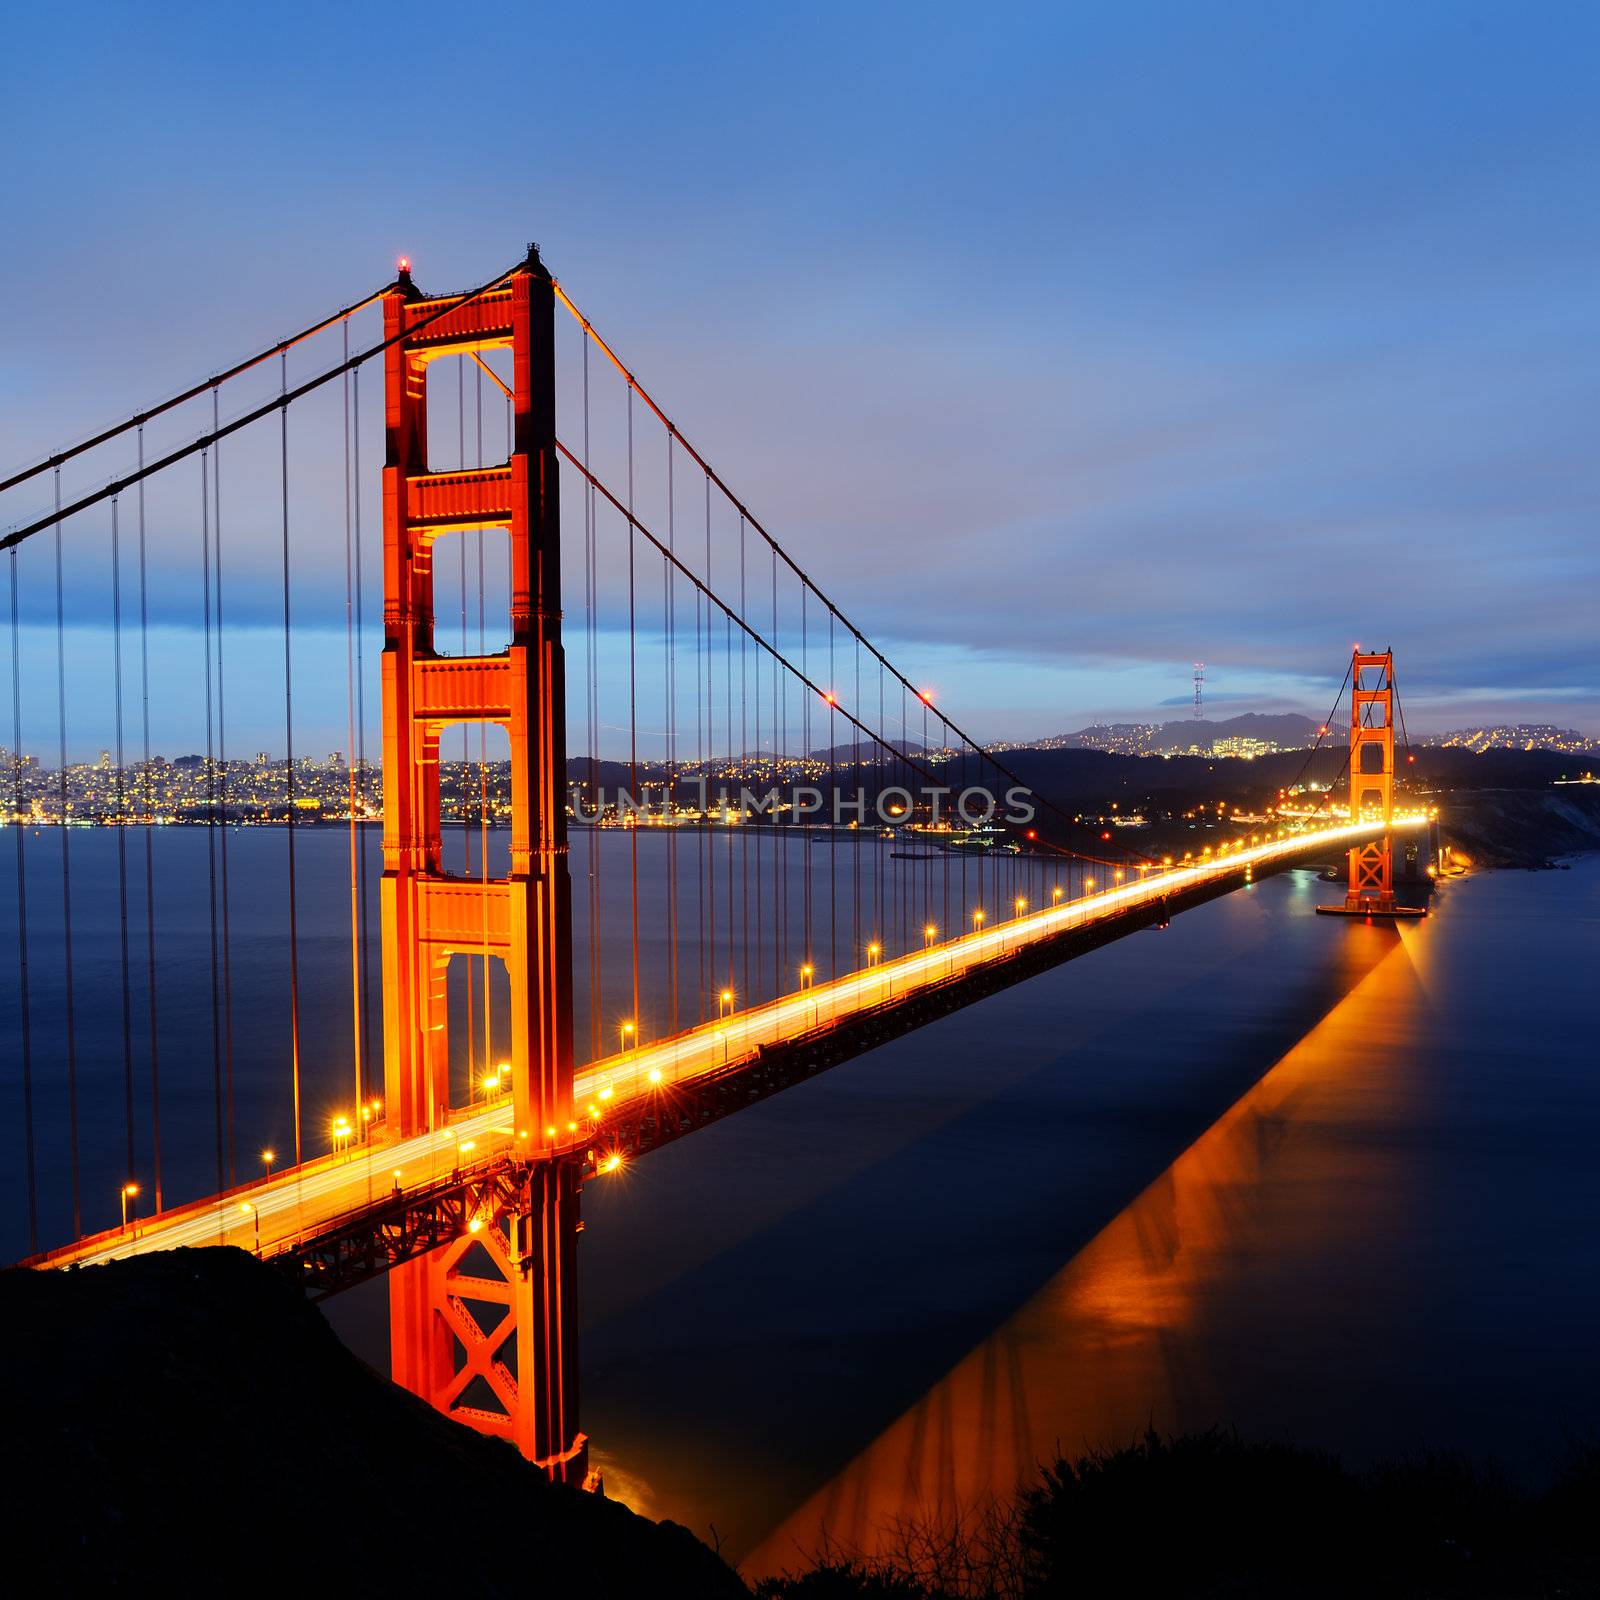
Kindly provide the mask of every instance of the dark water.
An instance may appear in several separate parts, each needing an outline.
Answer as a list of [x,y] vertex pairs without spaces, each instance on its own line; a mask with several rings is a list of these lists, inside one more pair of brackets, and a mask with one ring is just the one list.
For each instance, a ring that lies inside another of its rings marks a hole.
[[1489,875],[1449,887],[1429,922],[1390,930],[1315,918],[1310,905],[1331,888],[1303,874],[1268,882],[1038,979],[654,1157],[585,1199],[586,1423],[619,1481],[648,1509],[724,1535],[724,1549],[764,1570],[829,1537],[868,1545],[886,1517],[932,1512],[1009,1488],[1047,1450],[1223,1421],[1361,1456],[1454,1444],[1535,1476],[1558,1460],[1569,1432],[1600,1423],[1600,1179],[1595,1167],[1600,1105],[1590,987],[1600,949],[1600,860],[1567,873]]
[[[86,1233],[117,1222],[121,1185],[131,1177],[141,1185],[140,1211],[154,1202],[158,1099],[163,1197],[169,1206],[256,1175],[264,1148],[290,1160],[296,1132],[290,1063],[299,1037],[301,1148],[308,1157],[326,1151],[333,1118],[382,1091],[377,829],[368,829],[356,866],[366,924],[352,949],[351,841],[342,826],[295,829],[295,958],[291,967],[288,830],[278,827],[171,827],[150,830],[155,935],[156,1074],[152,1070],[144,829],[28,829],[23,838],[39,1243],[47,1247],[73,1237],[72,1099],[77,1099],[77,1212]],[[945,927],[982,906],[992,927],[1022,895],[1035,905],[1084,887],[1063,863],[1007,857],[998,861],[905,859],[878,839],[647,829],[637,841],[620,832],[575,830],[572,847],[576,1039],[579,1061],[617,1050],[624,1020],[646,1041],[715,1015],[723,988],[743,1007],[797,987],[800,963],[813,962],[817,983],[863,965],[866,942],[879,940],[887,957],[921,945],[929,922]],[[15,829],[0,830],[0,1091],[12,1137],[0,1168],[0,1259],[28,1250],[22,1007]],[[460,955],[450,964],[450,1040],[455,1104],[468,1103],[468,1080],[507,1054],[509,1013],[503,969],[491,960],[486,1026],[481,958]],[[480,834],[472,828],[445,830],[445,870],[470,877],[481,871]],[[505,871],[508,833],[488,835],[489,872]],[[637,845],[638,1002],[630,955]],[[64,882],[70,882],[72,989],[69,1007]]]
[[[1431,1443],[1493,1454],[1530,1477],[1555,1464],[1569,1435],[1600,1424],[1600,1104],[1591,992],[1600,952],[1600,859],[1563,873],[1485,875],[1447,886],[1428,921],[1391,930],[1314,917],[1311,906],[1337,889],[1302,873],[1271,880],[1041,977],[666,1149],[585,1192],[583,1417],[613,1493],[709,1533],[752,1571],[782,1564],[823,1536],[868,1546],[886,1518],[948,1511],[1010,1487],[1048,1450],[1221,1421],[1366,1457]],[[241,1154],[284,1134],[281,835],[235,834],[236,1106]],[[171,1121],[169,1183],[206,1183],[212,1094],[205,835],[170,829],[162,908],[173,1043],[163,1069]],[[83,1181],[104,1221],[123,1143],[120,976],[112,841],[75,836],[75,902],[90,933],[78,966]],[[302,1004],[318,1046],[306,1053],[307,1102],[350,1098],[348,895],[340,835],[306,831],[316,866],[303,893]],[[62,1233],[65,1150],[58,1051],[35,1059],[46,1231]],[[23,1248],[15,974],[6,973],[4,1229],[9,1255]],[[37,1034],[58,1005],[48,877],[30,873]],[[384,1362],[382,1287],[331,1303],[335,1323],[370,1360]]]

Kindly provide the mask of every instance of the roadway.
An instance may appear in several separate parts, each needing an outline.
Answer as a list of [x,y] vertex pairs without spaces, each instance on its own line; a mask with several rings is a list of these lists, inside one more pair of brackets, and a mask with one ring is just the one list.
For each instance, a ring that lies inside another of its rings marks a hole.
[[[1333,846],[1342,847],[1381,830],[1375,824],[1342,824],[1226,850],[1200,862],[1149,871],[1074,901],[1056,902],[856,972],[590,1064],[575,1079],[574,1116],[568,1130],[516,1130],[508,1096],[454,1114],[448,1126],[403,1140],[385,1140],[381,1123],[369,1141],[216,1196],[85,1239],[41,1258],[39,1265],[93,1264],[154,1250],[227,1243],[271,1256],[326,1231],[338,1221],[401,1189],[432,1183],[516,1153],[539,1159],[582,1149],[604,1151],[606,1117],[635,1101],[735,1065],[761,1046],[787,1040],[963,973],[1035,941],[1102,920],[1252,868],[1267,868]],[[1396,817],[1395,831],[1423,825],[1424,815]]]

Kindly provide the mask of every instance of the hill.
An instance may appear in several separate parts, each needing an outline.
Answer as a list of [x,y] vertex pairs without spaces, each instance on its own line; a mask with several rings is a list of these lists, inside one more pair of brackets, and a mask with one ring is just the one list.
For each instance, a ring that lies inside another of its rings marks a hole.
[[615,1501],[550,1484],[508,1445],[452,1422],[359,1362],[288,1280],[236,1248],[171,1251],[71,1272],[0,1272],[0,1311],[10,1332],[0,1396],[15,1473],[0,1514],[16,1577],[25,1550],[38,1564],[23,1585],[33,1593],[334,1591],[492,1597],[561,1592],[618,1600],[643,1594],[733,1600],[747,1592],[737,1576],[684,1528],[639,1517]]

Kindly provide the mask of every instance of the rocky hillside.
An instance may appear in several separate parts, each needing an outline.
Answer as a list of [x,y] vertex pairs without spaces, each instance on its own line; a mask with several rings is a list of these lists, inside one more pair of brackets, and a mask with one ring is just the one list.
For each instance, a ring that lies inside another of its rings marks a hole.
[[1547,865],[1556,857],[1600,849],[1600,785],[1567,785],[1536,789],[1460,789],[1441,798],[1444,840],[1460,848],[1477,865],[1534,868]]
[[29,1593],[255,1593],[282,1585],[286,1592],[518,1596],[562,1593],[598,1597],[677,1596],[736,1600],[749,1592],[731,1570],[683,1527],[644,1520],[614,1501],[550,1485],[509,1446],[448,1421],[359,1362],[287,1282],[238,1249],[181,1250],[73,1272],[0,1272],[0,1304],[9,1348],[0,1390],[11,1485],[0,1501],[13,1578],[25,1556],[44,1565],[25,1584]]

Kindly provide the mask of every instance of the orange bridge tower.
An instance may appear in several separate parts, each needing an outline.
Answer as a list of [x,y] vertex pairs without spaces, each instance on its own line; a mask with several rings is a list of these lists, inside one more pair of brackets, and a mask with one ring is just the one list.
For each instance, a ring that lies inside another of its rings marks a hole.
[[1395,911],[1392,844],[1393,790],[1395,768],[1392,651],[1364,654],[1357,646],[1353,654],[1351,682],[1349,787],[1351,821],[1380,820],[1386,825],[1383,835],[1353,846],[1348,853],[1349,878],[1345,909],[1353,913],[1391,914]]
[[[554,287],[533,246],[525,261],[496,287],[472,296],[423,297],[404,268],[385,300],[386,462],[383,477],[385,632],[382,684],[384,811],[381,899],[386,1110],[389,1134],[402,1139],[445,1127],[452,1101],[446,975],[451,955],[468,952],[502,961],[509,979],[511,1096],[516,1128],[530,1155],[461,1236],[389,1275],[394,1379],[448,1415],[509,1440],[557,1479],[583,1481],[586,1441],[577,1428],[575,1261],[580,1167],[554,1152],[545,1130],[569,1128],[572,1117],[571,897],[565,823],[565,694],[560,605],[560,524],[555,436]],[[510,738],[510,868],[503,878],[454,877],[442,869],[439,746],[447,726],[471,721],[502,725]],[[428,459],[428,376],[441,357],[478,361],[496,349],[512,353],[513,443],[506,463],[472,470],[431,471]],[[510,647],[480,658],[436,651],[433,582],[434,542],[454,532],[505,528],[509,534]]]

